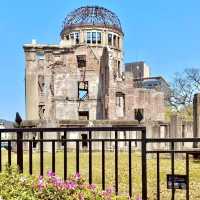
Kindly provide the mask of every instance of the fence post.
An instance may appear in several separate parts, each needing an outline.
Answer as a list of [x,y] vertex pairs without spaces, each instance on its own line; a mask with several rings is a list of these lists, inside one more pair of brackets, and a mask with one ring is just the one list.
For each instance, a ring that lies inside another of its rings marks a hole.
[[142,200],[147,200],[147,171],[146,156],[146,127],[143,131],[142,129],[142,160],[141,158],[142,162]]
[[17,164],[19,168],[19,172],[22,173],[23,173],[23,140],[22,142],[23,138],[23,133],[22,131],[18,131],[17,134]]

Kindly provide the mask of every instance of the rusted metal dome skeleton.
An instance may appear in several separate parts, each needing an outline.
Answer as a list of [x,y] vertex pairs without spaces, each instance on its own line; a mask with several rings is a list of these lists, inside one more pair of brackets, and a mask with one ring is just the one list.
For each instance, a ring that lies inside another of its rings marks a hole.
[[75,10],[68,15],[67,16],[64,21],[61,33],[61,36],[66,30],[79,26],[97,26],[109,28],[113,28],[118,30],[118,31],[122,32],[122,29],[120,21],[116,14],[109,10],[105,8],[97,6],[88,6],[84,7],[81,7]]

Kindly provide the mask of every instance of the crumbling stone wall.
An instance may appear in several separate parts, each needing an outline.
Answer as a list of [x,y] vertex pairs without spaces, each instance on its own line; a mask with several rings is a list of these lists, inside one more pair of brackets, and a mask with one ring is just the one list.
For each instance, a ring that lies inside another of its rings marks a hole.
[[[26,95],[27,119],[78,119],[78,111],[89,111],[89,119],[93,120],[98,119],[116,119],[120,118],[127,119],[134,119],[134,113],[136,108],[144,109],[144,115],[145,119],[158,120],[164,120],[164,98],[162,93],[157,91],[138,88],[134,88],[131,80],[125,77],[116,79],[115,74],[115,68],[113,56],[103,55],[108,53],[103,49],[98,49],[92,53],[93,50],[85,46],[78,47],[67,51],[61,48],[56,50],[56,54],[50,46],[43,46],[42,49],[47,49],[52,51],[52,53],[45,54],[45,60],[37,60],[36,54],[42,47],[30,47],[25,49],[26,55]],[[77,99],[78,89],[78,81],[88,81],[89,98],[84,101],[80,101]],[[118,111],[116,103],[117,95],[120,93],[124,95],[124,115],[117,116]],[[78,68],[77,64],[76,55],[86,55],[86,68]],[[97,57],[93,55],[102,55]],[[35,55],[32,54],[34,49]],[[31,56],[32,60],[28,61]]]

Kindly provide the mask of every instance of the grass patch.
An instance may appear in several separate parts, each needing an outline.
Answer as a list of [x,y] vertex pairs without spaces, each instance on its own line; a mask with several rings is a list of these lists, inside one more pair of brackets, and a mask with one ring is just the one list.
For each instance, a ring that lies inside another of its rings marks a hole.
[[[119,152],[119,192],[122,197],[128,193],[128,152]],[[200,176],[200,161],[194,161],[190,158],[190,199],[200,199],[200,182],[199,184]],[[141,195],[141,160],[140,153],[136,152],[133,152],[132,157],[132,172],[133,190],[134,198],[139,195]],[[167,190],[166,181],[166,174],[171,173],[171,163],[170,159],[165,157],[161,157],[160,161],[161,195],[161,199],[171,199],[171,191]],[[148,195],[151,200],[156,199],[156,158],[148,158],[147,162],[148,168]],[[105,173],[106,187],[114,187],[115,183],[114,158],[114,152],[106,152],[105,165],[106,171]],[[101,188],[101,153],[97,152],[92,152],[93,166],[93,182]],[[80,172],[83,176],[88,177],[88,152],[80,152]],[[68,164],[68,171],[67,169],[68,176],[74,174],[76,170],[76,157],[75,152],[68,152],[67,158]],[[63,152],[56,152],[56,174],[63,177]],[[180,174],[185,174],[185,162],[184,158],[180,159],[180,158],[175,160],[175,173]],[[40,170],[39,153],[35,152],[33,154],[33,174],[38,175]],[[51,153],[44,152],[44,170],[45,174],[50,168],[51,170],[52,157]],[[28,154],[26,151],[24,154],[24,173],[28,174],[29,165],[28,164]],[[185,190],[176,190],[176,199],[185,200]],[[2,150],[3,167],[7,162],[7,150]],[[12,152],[12,165],[16,165],[16,154]]]

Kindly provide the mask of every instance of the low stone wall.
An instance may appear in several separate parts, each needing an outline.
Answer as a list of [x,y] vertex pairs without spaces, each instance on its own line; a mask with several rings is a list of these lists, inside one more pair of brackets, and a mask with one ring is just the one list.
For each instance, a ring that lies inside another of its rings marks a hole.
[[[141,123],[142,126],[146,126],[147,130],[147,138],[182,138],[193,137],[193,122],[183,121],[179,116],[172,116],[171,120],[167,122],[153,121],[146,121]],[[61,120],[59,121],[23,121],[22,127],[72,127],[89,127],[93,126],[97,127],[108,126],[106,127],[127,126],[138,126],[138,121],[118,120],[96,120],[92,121],[88,120]],[[137,132],[131,131],[124,132],[118,132],[118,138],[123,139],[131,139],[140,138],[141,134]],[[101,138],[114,139],[115,135],[114,132],[95,132],[92,134],[92,138]],[[85,136],[88,139],[88,132],[67,132],[67,139],[81,139]],[[159,149],[169,149],[170,147],[169,143],[159,143],[157,144],[148,144],[148,150]],[[61,139],[64,133],[54,133],[44,133],[44,139]],[[190,143],[181,143],[174,146],[178,150],[185,148],[192,148],[194,144]],[[31,139],[34,137],[37,139],[39,138],[39,133],[25,133],[23,137]],[[114,142],[106,142],[105,146],[106,150],[114,151]],[[119,142],[118,144],[119,150],[127,150],[127,142]],[[94,142],[92,148],[96,151],[101,150],[101,142]],[[75,150],[76,145],[75,142],[68,142],[68,150]],[[44,151],[51,151],[51,143],[44,143]],[[140,143],[134,142],[132,144],[132,148],[136,150],[140,149]],[[62,143],[56,143],[56,149],[60,150],[64,149]],[[82,143],[80,146],[80,150],[85,150],[89,148]],[[39,150],[39,145],[36,145],[36,150]],[[24,145],[25,149],[29,146]]]

